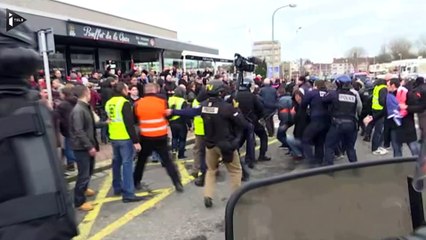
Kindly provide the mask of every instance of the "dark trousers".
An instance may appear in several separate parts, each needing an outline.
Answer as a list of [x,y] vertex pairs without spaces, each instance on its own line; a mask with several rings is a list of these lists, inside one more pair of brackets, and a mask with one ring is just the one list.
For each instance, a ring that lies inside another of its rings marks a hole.
[[343,151],[346,151],[346,153],[350,162],[357,162],[357,157],[355,149],[355,145],[357,137],[357,131],[355,122],[351,123],[332,124],[326,136],[325,145],[324,144],[325,149],[324,160],[323,165],[333,165],[334,161],[335,147],[341,142]]
[[179,155],[179,157],[184,156],[186,144],[187,134],[187,128],[185,124],[177,123],[171,123],[170,126],[172,134],[172,150],[174,151],[178,151]]
[[268,137],[264,127],[257,121],[254,124],[254,133],[258,136],[260,140],[260,144],[259,157],[265,156],[268,149]]
[[391,135],[390,122],[386,120],[384,121],[383,134],[383,147],[385,148],[389,148],[391,145]]
[[[108,143],[109,136],[108,127],[109,126],[105,126],[100,128],[101,134],[101,139],[102,143],[106,144],[107,143]],[[103,110],[101,110],[101,117],[100,115],[101,121],[105,121],[109,118],[108,117],[105,111]]]
[[255,143],[254,130],[254,126],[250,123],[248,127],[245,129],[244,130],[244,135],[240,144],[240,149],[243,145],[245,141],[246,144],[246,149],[245,162],[246,164],[253,163],[254,163],[255,159]]
[[76,207],[79,207],[86,202],[85,193],[87,189],[90,182],[91,175],[93,174],[94,164],[95,158],[90,156],[87,150],[78,151],[77,149],[74,153],[76,159],[77,167],[78,171],[77,180],[75,184],[74,195],[74,203]]
[[371,148],[373,152],[375,151],[382,145],[383,141],[383,135],[384,121],[384,117],[377,119],[375,122],[374,120],[374,125],[372,125],[374,128],[374,130],[372,138],[372,148]]
[[146,163],[148,158],[154,150],[158,153],[161,159],[162,163],[171,179],[174,185],[180,183],[180,179],[176,167],[172,161],[170,155],[168,151],[167,138],[161,139],[153,139],[141,138],[141,144],[142,150],[139,152],[137,161],[134,172],[134,180],[135,184],[139,183],[142,179]]
[[[395,129],[391,129],[390,131],[392,148],[393,148],[393,156],[396,157],[401,157],[403,156],[402,151],[402,142],[399,141],[397,133]],[[418,142],[416,141],[412,141],[414,142],[406,142],[413,157],[419,155],[420,151],[420,147]]]
[[[302,137],[303,151],[304,156],[308,164],[313,165],[317,164],[321,164],[324,157],[324,141],[330,125],[328,119],[312,119],[306,128]],[[315,152],[313,151],[313,147],[315,147]]]
[[275,114],[275,112],[271,113],[265,118],[265,123],[266,127],[269,137],[273,137],[274,135],[274,125],[273,118]]

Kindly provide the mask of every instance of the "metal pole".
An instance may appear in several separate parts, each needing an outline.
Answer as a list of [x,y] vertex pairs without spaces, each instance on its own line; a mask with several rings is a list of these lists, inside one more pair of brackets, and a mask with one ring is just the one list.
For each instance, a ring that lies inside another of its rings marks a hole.
[[48,93],[48,100],[51,105],[53,103],[52,92],[50,77],[50,73],[49,66],[47,50],[46,41],[45,31],[41,30],[43,31],[39,31],[39,33],[41,44],[41,51],[43,56],[44,68],[46,85]]

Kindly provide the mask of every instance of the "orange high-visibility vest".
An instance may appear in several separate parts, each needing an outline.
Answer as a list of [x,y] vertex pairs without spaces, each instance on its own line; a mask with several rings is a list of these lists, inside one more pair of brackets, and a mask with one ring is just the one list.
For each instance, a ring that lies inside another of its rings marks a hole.
[[168,132],[167,133],[168,122],[165,116],[165,111],[167,108],[167,101],[161,98],[154,96],[146,96],[138,101],[135,107],[134,111],[137,118],[139,122],[140,135],[146,137],[159,137],[166,136]]

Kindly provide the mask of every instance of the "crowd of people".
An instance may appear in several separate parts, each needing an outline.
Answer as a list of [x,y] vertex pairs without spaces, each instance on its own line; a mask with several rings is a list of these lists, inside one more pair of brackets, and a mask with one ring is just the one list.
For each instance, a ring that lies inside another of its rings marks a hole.
[[[75,205],[83,210],[90,210],[94,207],[85,203],[85,196],[95,195],[95,191],[88,188],[96,154],[99,149],[96,128],[100,129],[100,139],[104,143],[112,142],[113,152],[114,193],[123,195],[123,202],[141,201],[134,194],[135,189],[144,189],[142,178],[145,165],[149,155],[153,161],[160,161],[166,169],[178,191],[184,191],[171,159],[186,159],[186,140],[190,130],[195,134],[193,175],[197,186],[204,186],[209,167],[207,162],[203,120],[198,113],[187,113],[184,109],[196,109],[207,99],[206,86],[210,81],[220,81],[226,87],[221,97],[236,108],[247,121],[239,142],[239,148],[246,147],[246,156],[240,162],[242,169],[242,182],[249,179],[249,169],[259,162],[272,160],[268,155],[268,137],[275,136],[293,159],[293,163],[308,168],[333,164],[335,159],[346,153],[350,162],[357,162],[355,143],[359,135],[366,141],[371,141],[373,155],[385,155],[391,145],[395,157],[402,156],[402,144],[406,143],[414,156],[420,154],[414,114],[418,114],[422,134],[421,139],[425,136],[426,85],[422,77],[413,80],[401,79],[396,75],[388,74],[386,78],[373,81],[363,81],[343,75],[332,81],[319,80],[313,77],[303,76],[294,81],[271,80],[258,75],[253,78],[246,78],[239,84],[225,72],[214,75],[209,70],[192,74],[173,69],[166,69],[160,73],[134,70],[124,74],[113,74],[108,68],[105,73],[93,72],[90,77],[75,73],[64,79],[60,71],[53,71],[52,88],[53,104],[49,105],[53,111],[59,139],[64,139],[57,145],[63,147],[67,170],[74,171],[77,164],[79,178],[76,184]],[[47,103],[47,89],[41,76],[37,82],[33,76],[28,80],[31,88],[40,90],[41,99]],[[156,112],[162,116],[167,108],[172,109],[165,123],[154,115],[149,119],[143,118]],[[257,159],[255,155],[256,135],[259,139],[260,147]],[[133,170],[134,150],[139,152],[136,165]],[[278,115],[279,127],[274,129],[274,115]],[[170,128],[171,142],[167,135],[166,128]],[[169,157],[169,142],[173,154]],[[125,147],[121,141],[128,141]],[[123,167],[123,177],[119,171]],[[148,125],[154,123],[154,127]]]

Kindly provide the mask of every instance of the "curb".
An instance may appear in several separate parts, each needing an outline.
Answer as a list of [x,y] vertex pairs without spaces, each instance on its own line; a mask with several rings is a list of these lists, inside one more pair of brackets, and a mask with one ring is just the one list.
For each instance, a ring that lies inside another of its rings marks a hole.
[[[111,169],[112,165],[110,164],[104,166],[96,168],[96,166],[94,170],[93,169],[93,174],[101,172],[106,170]],[[69,176],[71,177],[66,176],[65,178],[68,183],[76,181],[77,177],[77,175],[73,176]],[[193,137],[189,139],[188,138],[186,144],[187,146],[195,143],[195,137]]]

